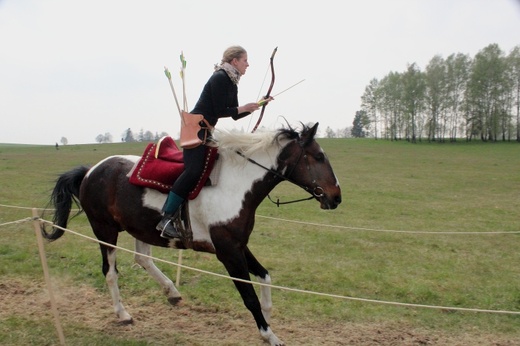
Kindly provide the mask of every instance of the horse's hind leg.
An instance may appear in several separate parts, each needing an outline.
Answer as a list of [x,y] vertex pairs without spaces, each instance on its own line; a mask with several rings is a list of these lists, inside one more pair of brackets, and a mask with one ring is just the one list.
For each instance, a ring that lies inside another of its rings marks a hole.
[[116,265],[116,249],[104,245],[100,245],[103,258],[103,271],[113,302],[114,310],[119,319],[120,322],[124,324],[129,324],[133,322],[133,320],[130,314],[128,314],[121,301],[119,288],[118,287],[118,273]]
[[151,246],[148,244],[143,242],[136,239],[135,244],[135,248],[137,253],[139,253],[135,255],[135,261],[149,273],[161,286],[170,304],[175,305],[182,299],[181,295],[174,285],[172,281],[159,270],[155,265],[152,259],[148,257],[141,256],[138,254],[142,254],[147,256],[151,256]]
[[[265,284],[271,284],[271,280],[270,276],[268,272],[258,261],[251,252],[247,246],[244,252],[246,259],[248,267],[249,272],[257,277],[258,281]],[[269,323],[271,315],[272,305],[271,291],[271,287],[261,285],[260,288],[260,301],[262,312],[267,323]]]

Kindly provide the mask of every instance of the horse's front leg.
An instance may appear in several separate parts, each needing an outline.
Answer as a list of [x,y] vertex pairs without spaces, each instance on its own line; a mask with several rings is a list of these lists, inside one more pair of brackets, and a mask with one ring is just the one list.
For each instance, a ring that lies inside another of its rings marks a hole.
[[172,281],[158,268],[156,266],[153,261],[150,257],[145,257],[138,254],[149,256],[151,255],[151,246],[148,244],[136,239],[135,242],[135,249],[137,253],[139,253],[135,255],[135,261],[151,275],[161,286],[170,304],[175,305],[182,299],[181,295],[174,285]]
[[[235,243],[227,236],[219,237],[213,237],[213,241],[215,246],[217,258],[223,263],[231,277],[247,280],[250,280],[247,259],[251,253],[247,255],[240,248],[239,244]],[[269,342],[271,346],[280,346],[285,344],[273,332],[266,320],[262,311],[261,305],[252,284],[239,281],[233,281],[242,298],[245,305],[252,314],[262,337],[265,341]]]
[[[265,284],[271,284],[271,280],[270,276],[268,272],[258,261],[251,252],[247,246],[244,252],[246,259],[249,272],[257,277],[258,281]],[[271,287],[261,285],[260,288],[260,300],[262,312],[267,323],[269,323],[271,315],[272,308]]]

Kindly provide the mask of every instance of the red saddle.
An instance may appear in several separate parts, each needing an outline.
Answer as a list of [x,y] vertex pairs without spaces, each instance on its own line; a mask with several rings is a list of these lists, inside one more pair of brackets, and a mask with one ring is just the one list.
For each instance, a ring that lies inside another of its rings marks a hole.
[[[179,177],[184,170],[183,154],[171,137],[167,136],[162,138],[156,143],[149,143],[141,158],[130,173],[129,182],[132,184],[155,189],[164,193],[168,192],[177,178]],[[196,186],[190,193],[188,198],[191,200],[197,197],[200,191],[207,181],[215,162],[218,152],[218,148],[206,146],[205,168]]]

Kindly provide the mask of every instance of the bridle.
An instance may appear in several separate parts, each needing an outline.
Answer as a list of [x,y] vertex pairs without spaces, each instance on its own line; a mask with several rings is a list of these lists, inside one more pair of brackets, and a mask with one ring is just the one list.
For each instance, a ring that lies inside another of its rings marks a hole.
[[[322,187],[317,184],[316,179],[314,179],[308,160],[308,156],[303,152],[305,151],[303,141],[298,141],[301,150],[297,160],[295,164],[289,173],[284,175],[277,171],[271,168],[269,168],[256,161],[255,160],[245,156],[242,152],[236,151],[237,154],[241,156],[248,161],[260,167],[279,178],[283,181],[287,181],[301,188],[311,194],[308,198],[304,198],[285,202],[280,202],[278,198],[275,202],[268,193],[268,197],[270,201],[275,204],[279,207],[281,205],[310,200],[310,199],[323,197],[324,191]],[[299,163],[303,156],[307,169],[311,178],[311,183],[315,185],[312,189],[309,187],[298,183],[291,178],[290,177]]]

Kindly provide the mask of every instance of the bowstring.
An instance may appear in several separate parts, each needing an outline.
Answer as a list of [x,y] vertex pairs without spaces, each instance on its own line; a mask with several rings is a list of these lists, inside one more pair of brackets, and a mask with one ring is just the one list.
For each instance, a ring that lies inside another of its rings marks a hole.
[[[264,84],[268,74],[270,67],[270,61],[265,72],[264,77],[262,83],[257,96],[256,99],[257,100],[261,99],[260,98],[260,95],[263,89]],[[247,132],[249,132],[249,130],[253,116],[251,116],[249,122],[247,129]]]

